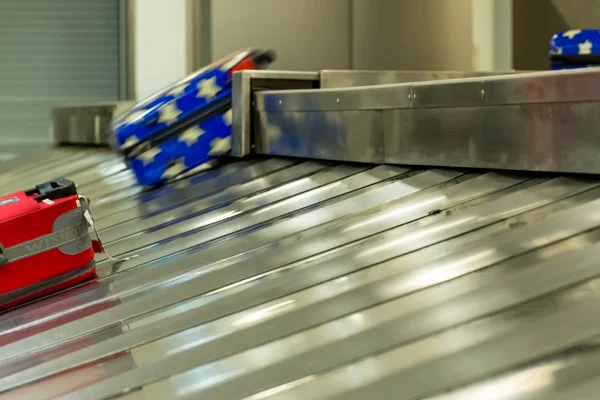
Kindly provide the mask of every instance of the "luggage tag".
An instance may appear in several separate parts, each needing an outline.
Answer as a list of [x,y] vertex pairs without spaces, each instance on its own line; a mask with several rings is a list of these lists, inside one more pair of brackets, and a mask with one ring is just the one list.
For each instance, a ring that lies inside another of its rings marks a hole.
[[89,198],[79,195],[78,204],[82,209],[84,213],[84,216],[87,222],[89,227],[93,229],[96,239],[92,241],[92,245],[95,253],[101,253],[105,255],[109,260],[114,262],[119,265],[127,261],[137,257],[137,255],[121,258],[114,257],[107,253],[103,245],[99,235],[95,226],[94,220],[90,212],[90,202]]

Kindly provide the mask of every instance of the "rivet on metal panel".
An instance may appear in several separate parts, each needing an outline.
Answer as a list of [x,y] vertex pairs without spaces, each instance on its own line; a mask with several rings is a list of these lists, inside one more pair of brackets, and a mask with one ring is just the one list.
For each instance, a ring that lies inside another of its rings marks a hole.
[[340,102],[340,99],[338,98],[337,97],[336,102],[339,106]]
[[413,101],[416,101],[417,99],[417,94],[415,93],[413,93],[412,98],[413,96]]
[[481,98],[484,99],[485,99],[486,95],[485,91],[483,88],[481,91]]
[[279,105],[282,105],[283,101],[281,100],[279,100]]

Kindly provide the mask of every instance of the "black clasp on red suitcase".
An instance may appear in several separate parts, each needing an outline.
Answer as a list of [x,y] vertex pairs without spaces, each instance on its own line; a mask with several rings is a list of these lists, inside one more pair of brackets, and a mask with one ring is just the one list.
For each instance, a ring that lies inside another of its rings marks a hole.
[[35,188],[25,190],[25,194],[28,196],[34,196],[34,200],[39,202],[47,199],[49,200],[53,200],[62,198],[77,194],[77,189],[75,183],[63,177],[60,177],[48,182],[37,185]]

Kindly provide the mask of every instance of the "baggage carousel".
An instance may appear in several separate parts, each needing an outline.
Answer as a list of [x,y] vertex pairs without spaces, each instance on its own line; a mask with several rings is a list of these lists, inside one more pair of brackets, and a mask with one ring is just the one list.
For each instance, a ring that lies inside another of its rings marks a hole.
[[1,398],[68,398],[182,399],[429,398],[551,398],[550,392],[570,397],[598,390],[597,340],[600,336],[600,319],[594,318],[600,308],[600,179],[448,169],[426,169],[275,158],[255,158],[227,163],[152,191],[141,191],[121,161],[107,152],[84,149],[63,149],[3,163],[2,191],[9,191],[62,174],[78,182],[80,192],[90,196],[98,229],[112,258],[134,257],[124,262],[98,258],[98,279],[0,315]]
[[77,182],[80,193],[91,197],[96,226],[110,256],[98,256],[97,279],[0,314],[0,399],[348,399],[594,399],[600,388],[600,257],[600,178],[592,175],[465,168],[425,167],[259,155],[226,161],[154,190],[142,190],[119,158],[102,149],[66,147],[30,154],[0,164],[0,190],[7,193],[62,175]]

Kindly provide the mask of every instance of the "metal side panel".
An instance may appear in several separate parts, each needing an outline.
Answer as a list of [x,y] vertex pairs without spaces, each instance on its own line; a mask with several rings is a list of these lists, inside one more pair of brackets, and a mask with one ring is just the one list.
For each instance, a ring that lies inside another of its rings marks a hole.
[[231,143],[232,155],[238,157],[249,155],[252,151],[254,144],[252,138],[253,123],[252,116],[253,106],[252,102],[254,92],[261,90],[304,89],[314,88],[319,86],[319,73],[315,72],[303,72],[256,70],[249,70],[247,71],[239,71],[234,74],[232,84],[233,88],[232,103],[232,138]]
[[[453,170],[257,157],[223,164],[150,191],[132,187],[132,178],[116,158],[101,152],[56,150],[58,155],[45,155],[37,165],[30,158],[12,162],[0,177],[0,190],[54,175],[43,166],[49,162],[79,182],[92,199],[92,210],[109,253],[134,257],[123,262],[98,257],[97,277],[78,286],[0,313],[0,399],[90,399],[121,398],[129,400],[190,399],[416,399],[452,400],[465,398],[534,399],[591,398],[598,388],[600,323],[597,315],[600,283],[600,178],[509,173],[486,170]],[[60,157],[68,157],[72,165],[61,165]]]
[[232,156],[241,157],[250,155],[258,144],[253,132],[256,121],[253,112],[254,93],[262,91],[323,88],[343,88],[372,85],[381,85],[398,83],[428,81],[446,79],[512,74],[515,71],[499,72],[463,72],[441,71],[376,71],[324,70],[317,72],[278,71],[249,70],[251,71],[238,71],[233,78],[233,112],[232,135]]
[[600,163],[597,156],[600,146],[596,128],[600,123],[600,70],[592,68],[587,70],[531,73],[359,87],[304,90],[264,91],[255,93],[255,151],[260,154],[332,160],[417,166],[434,166],[596,174],[600,171]]
[[51,111],[51,121],[50,128],[52,143],[58,144],[109,145],[108,133],[112,119],[117,116],[124,110],[134,106],[135,102],[131,101],[116,101],[114,102],[88,103],[83,103],[75,105],[63,105],[53,107]]

